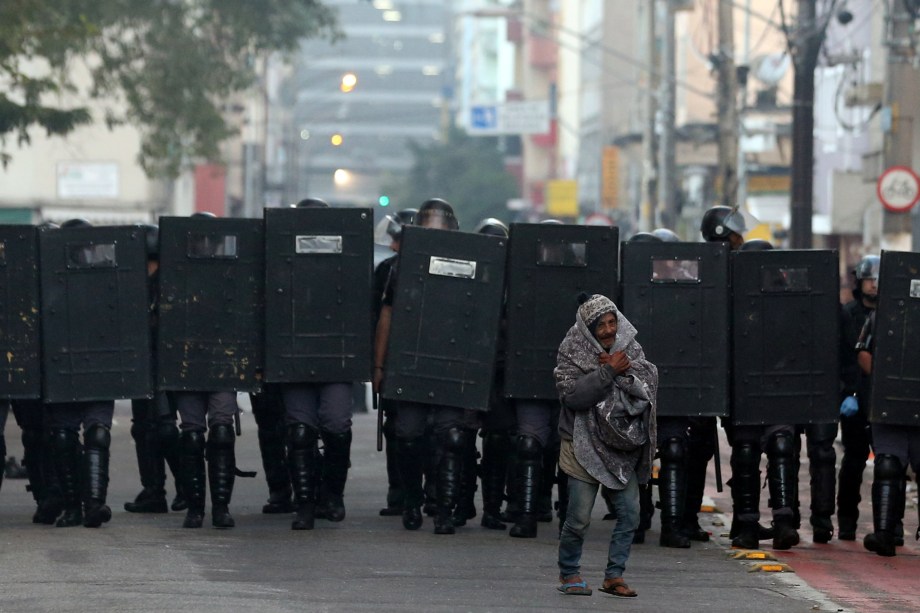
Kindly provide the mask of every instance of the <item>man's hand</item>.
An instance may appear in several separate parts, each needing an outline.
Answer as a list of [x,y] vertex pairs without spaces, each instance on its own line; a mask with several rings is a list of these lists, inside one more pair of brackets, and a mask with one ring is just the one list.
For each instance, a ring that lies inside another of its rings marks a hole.
[[602,351],[598,356],[600,365],[608,364],[613,370],[616,377],[626,372],[630,367],[630,363],[624,351],[618,351],[611,354]]

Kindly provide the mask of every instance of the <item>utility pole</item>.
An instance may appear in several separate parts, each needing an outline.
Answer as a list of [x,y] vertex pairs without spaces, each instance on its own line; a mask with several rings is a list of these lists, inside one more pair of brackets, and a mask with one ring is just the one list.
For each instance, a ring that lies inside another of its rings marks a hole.
[[[642,152],[643,156],[642,189],[639,217],[639,228],[643,231],[651,231],[654,227],[657,205],[657,153],[655,128],[657,108],[656,100],[657,76],[657,70],[646,73],[648,79],[645,102],[645,120],[643,128]],[[655,20],[655,1],[644,2],[644,26],[646,38],[646,63],[653,67],[657,65],[657,58]]]
[[734,35],[733,0],[719,0],[718,11],[718,49],[716,55],[718,79],[717,102],[719,135],[718,158],[718,176],[721,186],[720,204],[734,207],[737,203],[738,175],[737,169],[738,157],[738,125],[737,96],[738,86],[734,55]]
[[665,16],[665,27],[662,38],[660,91],[661,119],[661,132],[659,146],[660,157],[659,206],[658,214],[655,218],[655,225],[671,228],[675,225],[677,209],[675,114],[676,99],[675,88],[676,71],[675,66],[675,13],[672,0],[664,0]]
[[791,200],[790,245],[793,249],[810,249],[813,244],[812,224],[813,210],[814,142],[814,96],[815,90],[814,75],[824,37],[824,29],[817,24],[816,0],[798,0],[798,21],[792,45],[792,57],[794,69],[794,79],[792,121]]
[[[891,114],[891,127],[885,138],[884,160],[886,169],[896,165],[914,168],[914,152],[920,153],[920,133],[916,119],[920,97],[920,70],[917,63],[917,51],[911,36],[915,20],[904,1],[898,0],[891,5],[888,46],[887,104]],[[883,234],[893,235],[911,232],[911,214],[890,212],[886,210],[883,217]],[[915,251],[920,245],[916,234],[920,229],[914,227],[915,234],[913,244]],[[918,207],[914,206],[914,216],[918,215]]]

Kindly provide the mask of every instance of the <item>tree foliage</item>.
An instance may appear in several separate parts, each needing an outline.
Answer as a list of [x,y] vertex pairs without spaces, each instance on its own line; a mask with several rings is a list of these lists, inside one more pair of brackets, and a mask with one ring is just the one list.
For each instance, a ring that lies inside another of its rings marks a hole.
[[423,145],[413,142],[410,146],[414,159],[414,164],[404,182],[391,185],[388,192],[393,194],[392,202],[399,208],[416,208],[428,198],[437,197],[443,198],[452,204],[463,229],[470,230],[484,218],[493,217],[508,221],[507,201],[517,196],[519,191],[515,178],[505,170],[503,157],[497,146],[497,139],[488,137],[470,137],[457,128],[451,128],[446,141]]
[[[0,13],[0,145],[13,136],[20,145],[29,144],[29,128],[43,127],[49,135],[66,135],[79,125],[104,119],[110,127],[127,122],[140,129],[142,141],[139,161],[150,176],[175,176],[189,160],[218,158],[219,143],[231,133],[224,112],[229,96],[254,84],[259,61],[272,51],[294,51],[302,38],[316,37],[339,38],[335,12],[318,0],[1,0]],[[63,102],[78,94],[116,103],[105,104],[105,117],[94,118],[85,105]],[[72,72],[82,62],[91,74],[91,85],[87,92],[78,91]],[[7,162],[9,153],[0,152]]]

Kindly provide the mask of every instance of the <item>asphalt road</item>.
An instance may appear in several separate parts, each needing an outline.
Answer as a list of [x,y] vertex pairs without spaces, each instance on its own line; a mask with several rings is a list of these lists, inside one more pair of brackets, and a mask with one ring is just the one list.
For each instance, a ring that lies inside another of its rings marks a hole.
[[[238,479],[231,506],[238,527],[229,531],[210,528],[208,521],[202,530],[181,529],[182,514],[136,515],[123,512],[122,505],[139,491],[127,403],[117,403],[109,500],[114,520],[100,529],[44,527],[29,523],[34,504],[20,481],[6,480],[0,498],[0,611],[265,611],[467,611],[608,610],[703,612],[791,612],[852,610],[837,605],[794,574],[750,572],[750,563],[729,558],[720,514],[704,515],[704,525],[716,533],[715,541],[685,550],[664,549],[657,546],[657,525],[649,532],[647,544],[634,547],[625,577],[640,597],[621,600],[596,591],[592,597],[564,596],[557,592],[556,524],[541,524],[538,539],[517,539],[479,527],[477,518],[453,536],[433,536],[430,518],[419,532],[404,531],[398,518],[381,518],[377,513],[386,493],[383,455],[375,452],[375,414],[356,414],[352,465],[346,492],[347,518],[337,525],[319,519],[313,532],[290,531],[290,517],[259,513],[267,493],[258,456],[255,426],[250,414],[243,415],[244,434],[236,443],[239,467],[259,470],[257,479]],[[583,575],[596,588],[602,582],[610,524],[600,520],[605,510],[598,503],[583,557]],[[6,430],[9,454],[21,457],[18,428],[10,417]]]

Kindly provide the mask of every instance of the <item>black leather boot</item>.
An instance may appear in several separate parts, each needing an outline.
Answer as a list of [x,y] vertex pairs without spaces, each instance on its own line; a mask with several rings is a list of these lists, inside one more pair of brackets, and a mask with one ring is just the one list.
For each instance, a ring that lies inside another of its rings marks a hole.
[[537,497],[539,492],[543,458],[543,451],[542,446],[538,440],[530,436],[520,435],[516,445],[518,461],[517,493],[521,514],[509,533],[511,537],[522,538],[535,538],[537,534],[537,522],[536,511]]
[[[161,454],[173,478],[176,493],[169,507],[172,511],[182,511],[188,509],[188,503],[184,491],[184,480],[181,473],[179,434],[175,421],[174,414],[171,413],[165,417],[161,417],[157,427],[158,443]],[[170,407],[167,400],[167,407]]]
[[873,532],[864,537],[864,547],[880,556],[891,557],[896,556],[896,531],[899,518],[900,497],[903,490],[904,470],[899,459],[895,456],[887,454],[881,454],[875,457],[874,477],[872,487]]
[[231,528],[235,526],[235,522],[229,511],[229,503],[231,499],[235,478],[235,434],[231,424],[216,424],[210,428],[207,442],[208,470],[212,508],[212,526],[219,528]]
[[339,522],[343,520],[346,514],[343,497],[348,472],[350,465],[350,449],[352,441],[352,433],[350,429],[342,433],[334,433],[323,431],[321,435],[324,445],[324,453],[322,487],[322,516],[326,519],[333,522]]
[[134,441],[138,468],[141,484],[143,488],[133,501],[124,503],[125,511],[135,513],[164,513],[168,511],[165,492],[165,469],[163,457],[159,453],[156,431],[151,431],[149,423],[137,421],[131,425],[131,434]]
[[683,439],[675,437],[668,439],[659,446],[661,464],[658,476],[659,497],[661,509],[661,525],[660,546],[675,548],[689,548],[691,544],[688,536],[681,531],[683,525],[682,516],[686,503],[686,445]]
[[206,488],[205,455],[205,436],[203,432],[191,431],[183,431],[180,435],[180,458],[181,474],[183,481],[183,490],[185,494],[188,506],[183,524],[183,528],[201,528],[204,516]]
[[458,481],[459,487],[457,502],[452,514],[452,521],[455,527],[465,526],[468,520],[476,517],[477,513],[475,505],[475,494],[477,490],[478,472],[477,463],[479,456],[476,446],[476,430],[466,430],[464,434],[463,449],[461,453],[461,474]]
[[315,456],[317,444],[317,432],[305,424],[298,423],[287,426],[288,456],[288,470],[293,488],[293,495],[296,511],[296,516],[292,523],[292,530],[313,530],[315,523]]
[[506,433],[486,432],[483,437],[483,456],[481,466],[481,472],[483,507],[481,522],[482,527],[495,530],[504,530],[508,527],[501,520],[501,507],[503,502],[508,454],[507,437]]
[[425,458],[425,445],[423,437],[411,439],[399,439],[397,456],[399,472],[404,494],[402,522],[406,530],[416,530],[420,528],[423,522],[421,507],[423,503],[422,475]]
[[22,433],[22,441],[24,453],[23,461],[28,472],[29,485],[37,507],[32,519],[33,523],[49,525],[54,524],[57,518],[63,510],[63,502],[59,485],[53,463],[53,457],[50,439],[38,423],[37,427],[25,426]]
[[265,415],[258,427],[258,437],[260,453],[269,491],[269,497],[266,503],[262,508],[262,513],[269,514],[280,514],[293,512],[291,476],[289,472],[284,441],[284,431],[281,419],[273,420],[269,423],[265,423]]
[[441,535],[450,535],[455,533],[455,527],[451,517],[458,501],[463,468],[463,457],[468,431],[455,427],[448,430],[442,438],[442,455],[438,473],[437,491],[438,495],[434,533]]
[[84,438],[83,469],[83,493],[84,515],[83,526],[93,528],[97,528],[111,520],[111,510],[106,504],[111,436],[108,428],[101,425],[95,424],[85,431]]
[[82,503],[80,493],[80,473],[83,452],[77,431],[61,429],[56,429],[51,432],[55,462],[55,466],[61,489],[64,507],[63,513],[56,522],[56,527],[69,527],[81,525],[83,520],[82,511]]
[[536,514],[538,522],[549,523],[553,521],[553,489],[556,484],[555,478],[557,470],[560,447],[558,440],[556,444],[551,444],[544,448],[542,455],[542,464],[541,471],[540,488],[537,499]]
[[786,432],[778,432],[771,437],[767,444],[768,458],[768,484],[770,495],[770,504],[774,514],[774,526],[773,549],[786,550],[801,542],[795,524],[794,511],[798,497],[797,492],[798,479],[794,440],[791,434]]
[[398,440],[395,435],[392,409],[381,407],[377,410],[386,410],[386,420],[383,427],[383,432],[385,439],[385,450],[388,487],[386,501],[386,506],[379,511],[379,516],[401,516],[403,511],[403,494],[398,465]]
[[837,430],[837,424],[820,424],[808,427],[807,435],[815,437],[815,443],[810,442],[808,450],[811,497],[810,511],[811,515],[810,520],[813,530],[813,542],[820,544],[829,543],[835,530],[832,521],[835,509],[836,469],[836,453],[832,444]]
[[[760,462],[761,454],[758,443],[753,441],[737,441],[732,449],[730,462],[732,471],[731,491],[733,505],[732,548],[755,549],[759,547],[759,525],[755,518],[759,516],[760,488]],[[750,519],[738,519],[742,517]]]

